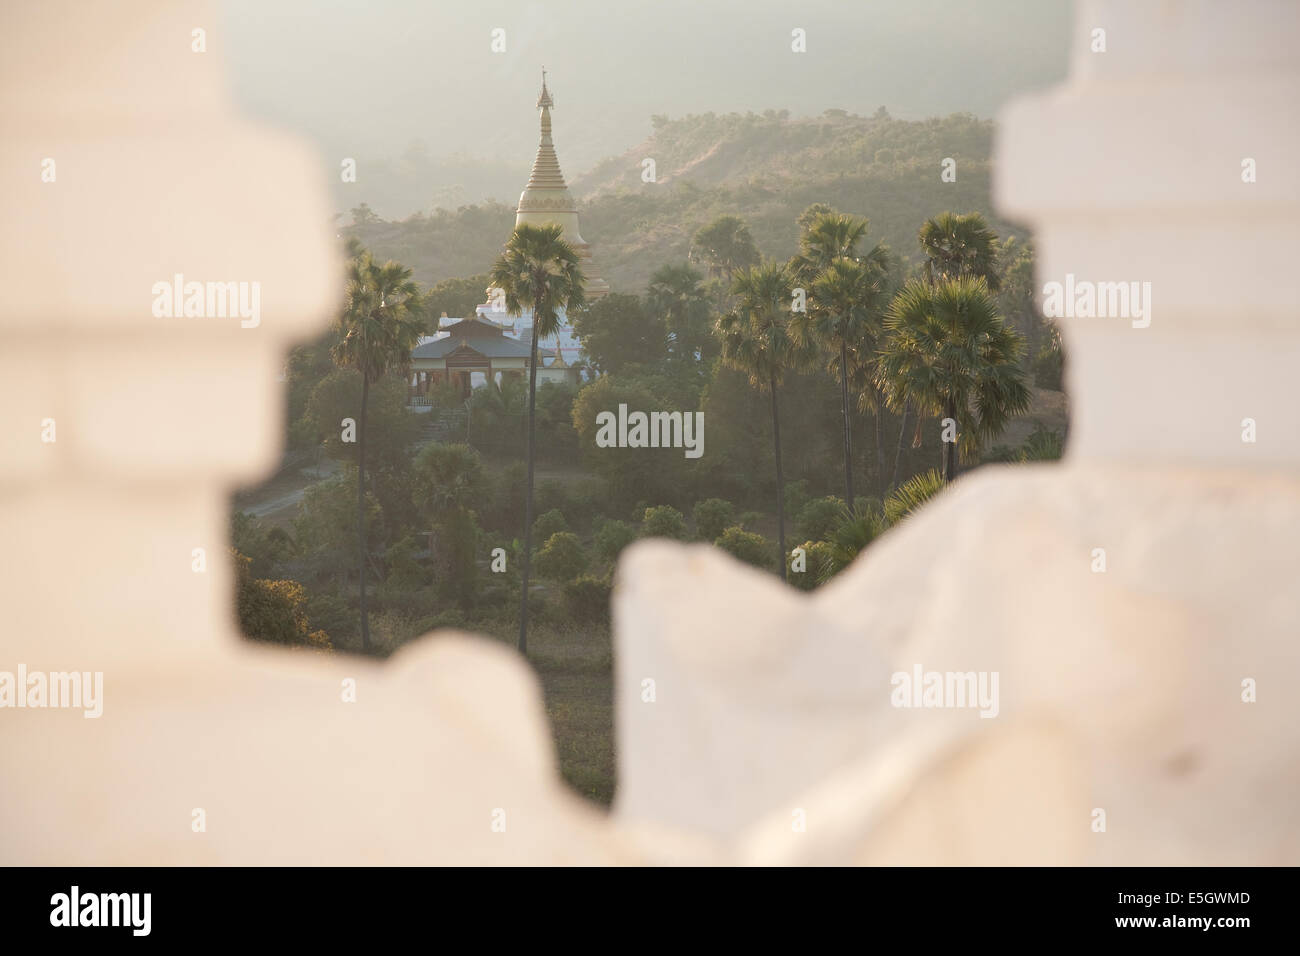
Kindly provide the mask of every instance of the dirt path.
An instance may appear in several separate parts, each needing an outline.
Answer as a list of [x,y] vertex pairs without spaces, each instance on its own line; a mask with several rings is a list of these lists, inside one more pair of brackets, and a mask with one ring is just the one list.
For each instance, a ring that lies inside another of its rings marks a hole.
[[261,486],[241,492],[234,498],[234,509],[268,521],[273,524],[286,524],[294,515],[308,488],[314,484],[332,477],[341,470],[341,463],[323,457],[318,465],[314,464],[294,472],[283,472]]

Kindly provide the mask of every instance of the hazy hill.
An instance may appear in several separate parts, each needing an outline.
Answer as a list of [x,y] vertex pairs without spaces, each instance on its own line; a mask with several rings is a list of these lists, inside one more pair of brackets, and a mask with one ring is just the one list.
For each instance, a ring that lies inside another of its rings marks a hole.
[[[570,184],[580,200],[583,235],[592,245],[600,270],[616,291],[640,292],[653,271],[664,263],[685,260],[693,232],[719,215],[730,212],[746,219],[763,254],[785,258],[795,251],[797,214],[815,201],[870,218],[872,241],[883,239],[904,259],[917,260],[916,233],[923,219],[945,210],[983,212],[1001,234],[1018,233],[992,215],[989,197],[989,160],[993,123],[964,114],[918,121],[895,120],[882,110],[868,118],[830,109],[821,117],[791,119],[785,112],[688,116],[675,120],[654,116],[654,136],[622,155],[605,160]],[[422,282],[483,273],[499,250],[513,224],[512,207],[491,203],[415,216],[402,222],[361,224],[350,228],[380,256],[396,258],[411,266]],[[957,161],[957,181],[940,182],[940,163],[947,156]],[[656,182],[641,180],[644,158],[655,159]],[[519,189],[526,179],[527,169],[520,167]]]

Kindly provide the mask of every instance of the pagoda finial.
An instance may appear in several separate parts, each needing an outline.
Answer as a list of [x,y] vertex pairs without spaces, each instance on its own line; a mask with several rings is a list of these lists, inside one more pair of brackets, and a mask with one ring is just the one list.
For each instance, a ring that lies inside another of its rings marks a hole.
[[542,68],[542,87],[537,104],[537,108],[553,108],[553,101],[546,85],[546,71],[544,65]]

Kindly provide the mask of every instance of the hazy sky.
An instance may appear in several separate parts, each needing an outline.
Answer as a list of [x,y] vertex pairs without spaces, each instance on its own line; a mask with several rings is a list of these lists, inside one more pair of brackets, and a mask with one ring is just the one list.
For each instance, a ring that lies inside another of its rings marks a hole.
[[[1010,95],[1054,83],[1065,75],[1071,16],[1066,0],[564,0],[456,0],[224,0],[224,33],[236,99],[247,111],[308,135],[326,156],[382,158],[400,155],[412,141],[424,141],[433,157],[456,154],[528,164],[537,141],[536,100],[541,64],[547,65],[556,102],[556,138],[563,166],[570,176],[635,145],[650,135],[649,115],[787,109],[794,115],[816,115],[831,107],[869,114],[882,105],[904,119],[962,111],[989,117]],[[791,53],[791,31],[798,26],[807,32],[807,53]],[[491,30],[505,29],[507,52],[491,53]]]

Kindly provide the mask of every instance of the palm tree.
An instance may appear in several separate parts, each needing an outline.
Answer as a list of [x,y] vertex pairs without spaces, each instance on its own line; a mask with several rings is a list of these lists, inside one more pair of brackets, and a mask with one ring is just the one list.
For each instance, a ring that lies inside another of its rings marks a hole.
[[887,245],[878,243],[862,257],[857,254],[857,247],[869,230],[868,220],[840,213],[823,204],[813,204],[798,220],[801,226],[800,251],[791,261],[791,269],[798,281],[812,288],[812,305],[797,326],[800,335],[811,335],[832,354],[831,372],[840,380],[845,450],[846,502],[851,509],[855,500],[852,483],[851,416],[848,398],[851,379],[857,392],[859,409],[875,411],[877,471],[883,473],[878,394],[872,383],[879,322],[876,305],[892,260]]
[[995,292],[999,289],[998,262],[998,237],[978,212],[962,215],[945,212],[926,221],[919,230],[919,240],[926,257],[922,274],[932,286],[941,279],[967,276],[984,278],[990,290]]
[[787,576],[784,522],[784,485],[781,452],[777,390],[786,370],[805,365],[810,357],[810,348],[791,328],[792,277],[784,263],[768,262],[740,271],[735,275],[731,290],[737,301],[736,308],[719,317],[715,328],[722,345],[722,358],[725,364],[748,375],[751,386],[770,393],[777,486],[777,506],[780,565],[783,581]]
[[364,651],[370,647],[367,612],[365,504],[365,449],[367,404],[370,385],[395,368],[405,376],[409,370],[411,352],[426,329],[425,304],[409,269],[391,260],[380,265],[355,242],[349,242],[348,250],[352,255],[348,270],[345,304],[337,325],[338,339],[331,348],[331,355],[337,366],[358,370],[362,377],[360,416],[357,429],[358,501],[357,508],[361,638]]
[[464,609],[472,604],[476,588],[475,525],[471,506],[482,499],[485,474],[479,453],[467,444],[448,444],[433,442],[423,448],[412,464],[415,504],[435,534],[434,551],[443,580],[443,594],[454,596]]
[[651,276],[646,293],[646,305],[653,313],[663,317],[670,339],[670,348],[674,357],[707,368],[714,357],[711,353],[712,339],[710,332],[709,303],[703,287],[703,275],[688,264],[676,265],[669,264],[661,267]]
[[863,256],[858,256],[857,247],[869,230],[869,220],[836,212],[827,208],[808,221],[800,236],[800,251],[792,261],[793,272],[799,281],[811,284],[819,273],[837,259],[850,258],[860,261],[871,270],[882,275],[889,269],[890,255],[887,245],[879,243]]
[[842,508],[835,525],[826,541],[826,559],[819,572],[819,583],[825,583],[852,564],[859,554],[886,530],[887,526],[879,514],[869,509],[858,511],[847,505]]
[[[941,279],[975,276],[984,278],[990,290],[996,291],[999,287],[997,234],[989,228],[981,215],[976,213],[962,215],[945,212],[926,221],[919,231],[918,238],[926,259],[921,273],[932,287]],[[907,424],[908,406],[906,402],[902,406],[899,438],[890,487],[896,486],[899,466]],[[913,447],[919,447],[921,422],[919,417]]]
[[[880,327],[876,306],[880,295],[883,276],[862,262],[847,258],[838,258],[822,269],[812,284],[812,307],[795,321],[800,335],[825,347],[832,354],[831,365],[840,382],[844,449],[845,503],[852,510],[855,501],[852,474],[852,438],[849,396],[850,378],[854,368],[869,364],[877,349]],[[851,353],[855,362],[850,365]]]
[[[983,278],[948,279],[933,286],[917,281],[909,282],[891,303],[885,322],[889,338],[879,360],[879,384],[896,406],[909,401],[920,413],[955,419],[964,457],[970,457],[982,442],[998,435],[1010,417],[1027,409],[1030,396],[1018,361],[1022,338],[1004,322]],[[951,482],[956,472],[956,443],[944,442],[942,477]]]
[[562,237],[562,226],[551,224],[539,226],[523,224],[517,226],[489,273],[492,284],[503,290],[507,312],[518,317],[524,309],[532,309],[533,317],[530,346],[528,408],[527,476],[520,614],[519,651],[526,654],[529,578],[531,554],[535,445],[536,378],[539,339],[556,335],[560,325],[559,310],[572,311],[584,305],[584,278],[577,253]]
[[883,511],[886,524],[891,527],[915,513],[923,505],[942,491],[945,486],[942,476],[932,468],[927,471],[913,476],[888,495],[883,502]]

